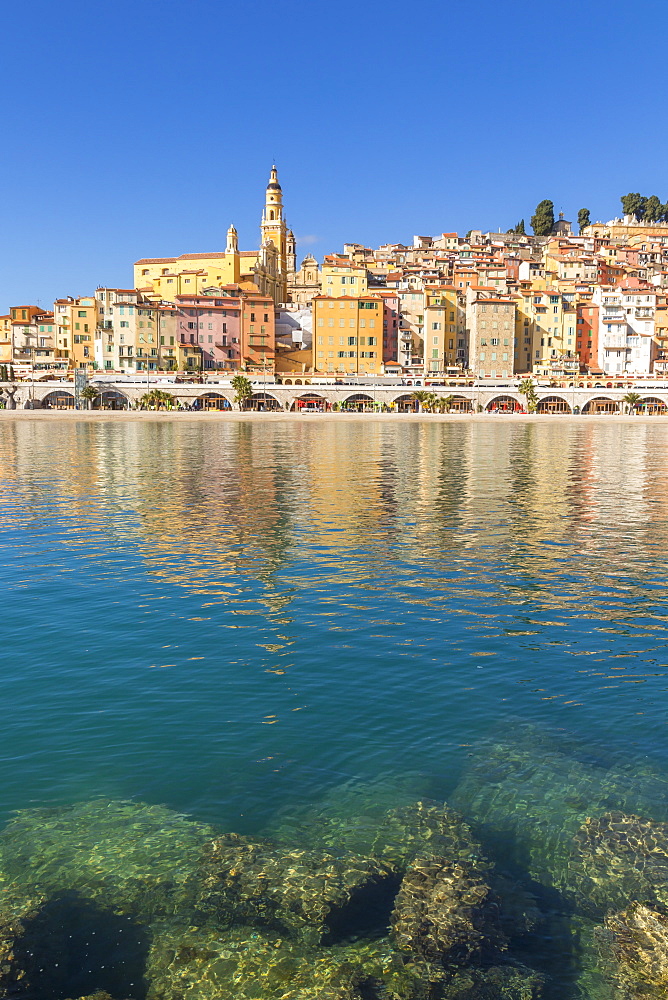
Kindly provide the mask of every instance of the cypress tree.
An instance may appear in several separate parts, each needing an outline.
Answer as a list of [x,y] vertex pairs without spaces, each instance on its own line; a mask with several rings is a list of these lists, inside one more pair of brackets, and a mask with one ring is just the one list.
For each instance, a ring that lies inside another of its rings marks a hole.
[[547,199],[542,201],[537,205],[535,214],[531,217],[531,225],[535,236],[545,236],[549,235],[554,225],[554,207],[552,201]]

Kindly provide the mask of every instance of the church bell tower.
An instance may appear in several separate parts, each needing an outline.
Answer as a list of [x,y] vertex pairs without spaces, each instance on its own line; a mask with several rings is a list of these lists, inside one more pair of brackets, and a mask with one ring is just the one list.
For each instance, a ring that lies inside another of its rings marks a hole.
[[261,225],[261,247],[269,239],[276,249],[279,276],[283,287],[282,292],[284,302],[287,295],[287,286],[286,279],[288,268],[287,226],[283,214],[282,190],[278,180],[276,166],[273,164],[266,190],[265,201]]

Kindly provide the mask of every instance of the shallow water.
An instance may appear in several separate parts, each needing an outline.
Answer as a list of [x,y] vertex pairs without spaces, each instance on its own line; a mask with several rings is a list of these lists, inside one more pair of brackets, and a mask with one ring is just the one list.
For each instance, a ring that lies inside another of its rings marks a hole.
[[[390,808],[424,798],[451,801],[465,814],[499,864],[541,882],[518,843],[517,824],[492,821],[488,780],[506,813],[545,815],[549,824],[571,808],[576,828],[594,800],[598,809],[627,807],[657,821],[668,819],[663,789],[668,777],[666,717],[668,589],[666,582],[668,434],[662,424],[442,423],[369,420],[324,423],[70,422],[5,421],[0,428],[0,557],[3,603],[3,719],[0,762],[5,821],[15,809],[65,806],[98,798],[161,804],[206,823],[247,835],[306,836],[327,816],[343,825],[368,800]],[[558,949],[572,951],[572,926],[522,946],[558,980]],[[554,996],[595,994],[572,968]],[[485,777],[485,761],[516,759],[520,765]]]

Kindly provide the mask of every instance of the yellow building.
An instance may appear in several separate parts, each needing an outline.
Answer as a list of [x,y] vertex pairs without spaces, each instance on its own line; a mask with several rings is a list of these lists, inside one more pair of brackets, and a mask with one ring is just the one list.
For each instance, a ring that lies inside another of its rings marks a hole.
[[563,377],[580,372],[576,346],[577,306],[575,293],[562,293],[558,289],[545,287],[545,282],[541,280],[520,288],[520,294],[516,297],[515,344],[515,371],[520,373],[531,372],[536,376],[550,378]]
[[294,235],[288,228],[283,213],[282,192],[274,165],[265,194],[265,202],[260,226],[261,244],[257,251],[239,251],[237,232],[233,225],[228,228],[225,252],[186,253],[177,257],[143,258],[134,263],[134,285],[144,296],[157,301],[174,302],[177,295],[199,295],[206,289],[238,284],[244,280],[252,282],[262,294],[270,294],[276,304],[286,302],[288,277],[296,268],[296,247]]
[[57,357],[69,357],[71,367],[78,368],[93,367],[95,336],[98,321],[96,297],[84,297],[78,298],[69,297],[54,302],[55,348]]
[[346,258],[329,256],[325,260],[322,269],[321,277],[322,295],[327,296],[358,296],[365,295],[368,290],[368,280],[366,268]]
[[[461,325],[460,308],[457,289],[453,286],[439,286],[425,290],[424,333],[424,355],[425,373],[445,372],[447,368],[457,367],[458,358],[462,367],[464,355],[463,335],[458,338],[458,329]],[[461,347],[457,346],[459,340],[463,341]]]
[[360,374],[382,374],[383,368],[382,340],[383,336],[383,300],[378,296],[370,295],[354,297],[321,295],[312,298],[313,319],[312,369],[320,373]]
[[10,365],[12,361],[12,333],[11,318],[9,314],[4,316],[0,316],[0,364]]

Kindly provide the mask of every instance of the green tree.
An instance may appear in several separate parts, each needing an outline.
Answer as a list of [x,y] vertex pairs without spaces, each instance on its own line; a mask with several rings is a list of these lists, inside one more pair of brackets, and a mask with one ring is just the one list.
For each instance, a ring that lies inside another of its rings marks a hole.
[[536,393],[534,384],[531,378],[526,378],[521,381],[518,387],[518,391],[525,396],[527,403],[527,409],[529,413],[535,413],[538,405],[538,398]]
[[644,218],[645,207],[647,199],[639,193],[630,193],[621,197],[621,201],[624,214],[634,216],[640,220]]
[[623,398],[623,402],[627,404],[629,409],[629,412],[634,413],[642,398],[639,393],[633,392],[628,392]]
[[647,200],[644,209],[644,219],[649,222],[655,222],[660,220],[664,212],[665,207],[664,206],[656,195],[652,195]]
[[578,211],[578,220],[579,230],[581,234],[584,228],[590,225],[590,214],[589,209],[583,208]]
[[99,393],[98,389],[90,385],[87,385],[81,390],[80,394],[81,398],[85,400],[88,404],[88,409],[90,409],[93,401],[98,397]]
[[454,400],[454,395],[449,395],[445,397],[439,397],[437,401],[439,412],[444,412],[449,413],[451,408],[452,403]]
[[244,402],[252,396],[253,391],[251,381],[243,375],[239,374],[234,376],[231,384],[235,391],[235,401],[241,408]]
[[418,412],[422,413],[426,409],[428,410],[430,398],[434,395],[425,390],[419,390],[412,393],[412,399],[418,403]]
[[152,389],[141,397],[139,401],[140,406],[150,408],[161,409],[168,408],[175,405],[175,399],[173,395],[162,390],[156,389]]
[[531,217],[531,225],[535,236],[545,236],[549,235],[554,225],[554,206],[552,200],[543,200],[537,205],[535,214]]

